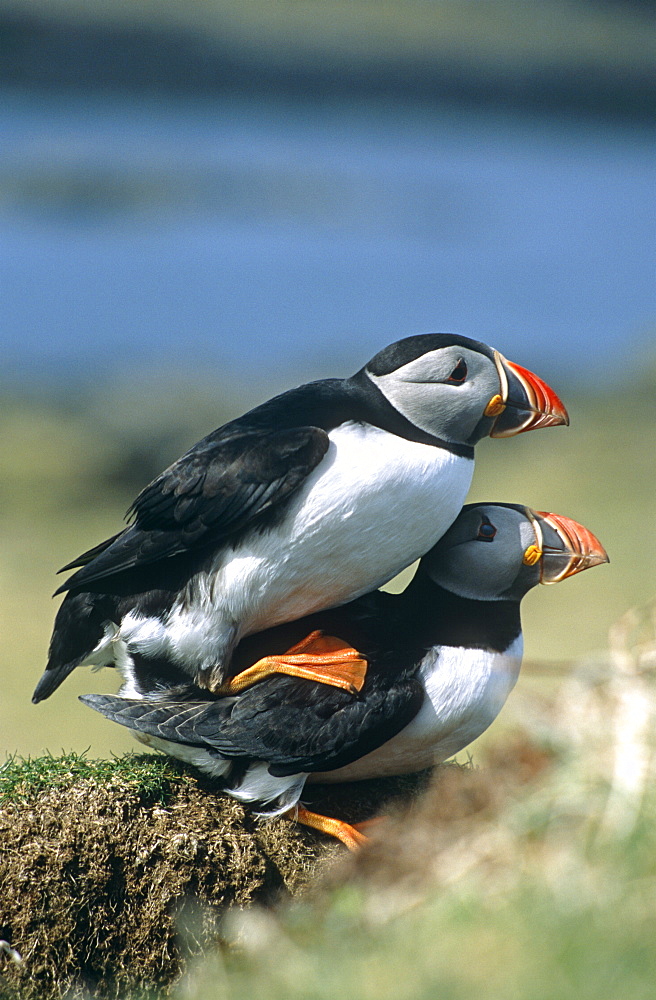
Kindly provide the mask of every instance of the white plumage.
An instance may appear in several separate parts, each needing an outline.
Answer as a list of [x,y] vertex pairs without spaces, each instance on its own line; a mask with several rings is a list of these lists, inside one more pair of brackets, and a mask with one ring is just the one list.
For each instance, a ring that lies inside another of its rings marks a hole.
[[523,649],[523,641],[521,633],[504,653],[481,649],[443,646],[432,648],[423,659],[419,673],[425,688],[425,698],[419,713],[400,733],[374,751],[345,767],[312,775],[310,781],[337,782],[387,776],[406,773],[440,763],[457,753],[483,733],[499,714],[519,676]]

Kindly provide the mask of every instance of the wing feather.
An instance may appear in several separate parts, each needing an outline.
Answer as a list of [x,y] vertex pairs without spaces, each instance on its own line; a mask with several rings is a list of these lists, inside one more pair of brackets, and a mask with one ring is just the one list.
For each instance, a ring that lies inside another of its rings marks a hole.
[[81,587],[123,571],[178,555],[204,545],[219,544],[243,528],[262,522],[267,513],[280,508],[300,487],[328,450],[329,440],[326,432],[316,427],[295,427],[272,432],[246,431],[224,435],[217,432],[202,441],[166,470],[141,492],[127,512],[133,522],[120,534],[92,549],[66,567],[82,566],[56,592]]

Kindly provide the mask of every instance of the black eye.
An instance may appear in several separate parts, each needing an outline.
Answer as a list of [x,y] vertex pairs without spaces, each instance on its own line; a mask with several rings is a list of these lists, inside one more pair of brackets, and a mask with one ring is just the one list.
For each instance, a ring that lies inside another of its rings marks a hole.
[[468,371],[466,363],[463,359],[459,359],[456,365],[447,380],[447,382],[459,384],[464,382],[467,376]]
[[497,532],[497,530],[487,517],[483,516],[477,536],[477,540],[483,540],[481,541],[491,542],[494,538]]

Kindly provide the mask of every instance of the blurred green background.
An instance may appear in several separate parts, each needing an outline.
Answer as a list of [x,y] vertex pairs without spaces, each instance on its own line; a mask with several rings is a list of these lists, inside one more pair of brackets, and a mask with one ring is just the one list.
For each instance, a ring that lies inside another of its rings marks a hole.
[[0,230],[2,234],[1,509],[0,589],[1,643],[0,753],[89,748],[96,755],[131,747],[130,738],[78,704],[76,694],[117,688],[112,672],[77,671],[51,700],[34,708],[29,696],[43,668],[55,607],[56,568],[115,530],[138,489],[199,436],[277,391],[316,377],[350,374],[386,343],[413,333],[449,329],[486,340],[557,387],[572,414],[571,428],[481,445],[472,499],[519,501],[577,518],[598,534],[610,553],[612,565],[530,595],[525,604],[527,660],[553,664],[533,683],[551,685],[570,661],[605,647],[607,628],[620,613],[653,594],[654,554],[648,538],[653,502],[654,295],[652,262],[654,47],[654,4],[542,0],[538,2],[256,2],[12,2],[0,4]]

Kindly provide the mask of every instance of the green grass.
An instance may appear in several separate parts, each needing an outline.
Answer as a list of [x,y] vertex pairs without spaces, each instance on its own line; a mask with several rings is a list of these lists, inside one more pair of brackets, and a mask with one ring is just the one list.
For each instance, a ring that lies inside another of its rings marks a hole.
[[60,756],[49,754],[36,758],[27,758],[11,755],[0,767],[0,802],[27,802],[34,799],[41,791],[54,788],[65,789],[81,780],[90,781],[101,784],[116,783],[135,785],[149,801],[165,803],[170,796],[173,783],[184,780],[185,771],[169,758],[163,756],[127,754],[110,760],[89,758],[86,753],[80,754],[73,751]]
[[317,927],[314,915],[301,910],[281,928],[263,921],[270,937],[254,950],[236,957],[209,959],[191,989],[179,990],[178,997],[235,1000],[332,1000],[336,996],[357,996],[365,1000],[466,1000],[477,997],[493,1000],[645,1000],[652,997],[656,964],[653,943],[656,928],[652,909],[647,920],[625,898],[620,905],[589,903],[577,906],[567,905],[539,879],[502,897],[496,893],[492,899],[475,894],[463,899],[447,894],[382,927],[372,927],[358,917],[365,905],[348,890],[336,896],[325,921]]

